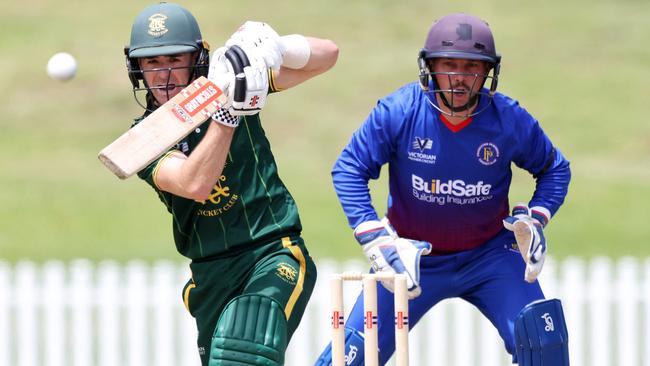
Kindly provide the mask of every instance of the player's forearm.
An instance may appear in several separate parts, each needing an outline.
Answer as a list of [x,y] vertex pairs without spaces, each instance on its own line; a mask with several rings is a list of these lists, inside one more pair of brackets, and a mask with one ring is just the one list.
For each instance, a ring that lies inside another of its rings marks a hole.
[[211,122],[205,135],[202,141],[190,155],[183,165],[180,176],[182,183],[190,197],[194,199],[205,199],[211,192],[222,173],[230,146],[234,132],[234,128],[228,127],[215,122]]
[[315,71],[319,73],[325,72],[334,66],[338,58],[339,48],[332,40],[309,37],[305,37],[309,43],[311,52],[310,57],[306,65],[300,70],[307,71]]
[[332,171],[332,178],[334,187],[349,224],[351,228],[355,228],[361,223],[366,221],[379,219],[371,202],[371,198],[367,180],[350,171],[346,170],[339,160]]
[[529,205],[531,207],[539,206],[548,209],[551,215],[554,215],[563,203],[568,192],[568,188],[571,178],[571,174],[569,161],[557,150],[554,162],[550,168],[545,172],[537,177],[535,191]]
[[178,154],[162,162],[156,175],[156,184],[160,189],[181,197],[197,200],[204,200],[211,192],[222,173],[235,129],[211,121],[207,126],[208,130],[202,140],[188,157]]
[[307,80],[325,72],[330,69],[336,64],[339,52],[338,46],[330,40],[310,37],[305,37],[309,44],[310,54],[308,61],[304,66],[298,69],[294,69],[282,66],[275,76],[275,85],[280,90],[287,89],[297,85]]
[[377,220],[378,216],[372,204],[368,183],[370,179],[377,179],[380,174],[381,168],[387,161],[388,154],[387,150],[389,145],[380,129],[374,127],[372,121],[366,121],[360,129],[355,132],[350,142],[344,149],[332,168],[332,178],[334,187],[349,223],[350,227],[355,228],[361,223],[372,220]]

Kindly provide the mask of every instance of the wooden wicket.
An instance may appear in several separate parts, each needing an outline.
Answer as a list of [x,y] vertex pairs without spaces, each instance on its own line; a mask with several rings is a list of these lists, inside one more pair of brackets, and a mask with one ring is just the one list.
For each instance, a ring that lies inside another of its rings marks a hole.
[[364,365],[369,366],[379,366],[378,356],[377,299],[377,280],[386,280],[393,281],[394,287],[396,362],[396,366],[408,366],[409,361],[408,346],[408,333],[409,329],[408,316],[408,306],[407,283],[405,274],[381,273],[355,273],[347,272],[332,276],[330,283],[331,290],[332,342],[332,366],[346,366],[344,319],[343,281],[362,281],[364,301]]

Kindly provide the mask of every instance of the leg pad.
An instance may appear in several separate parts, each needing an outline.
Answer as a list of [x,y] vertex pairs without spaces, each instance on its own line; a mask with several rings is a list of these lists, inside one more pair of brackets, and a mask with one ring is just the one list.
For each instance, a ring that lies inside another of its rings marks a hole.
[[284,355],[287,345],[287,322],[282,308],[278,302],[267,296],[255,295],[243,295],[235,298],[228,303],[219,319],[212,338],[209,366],[241,365],[279,366],[284,364]]
[[520,366],[569,366],[568,334],[561,303],[557,298],[549,300],[540,300],[530,303],[520,312],[515,320],[515,337],[517,358]]

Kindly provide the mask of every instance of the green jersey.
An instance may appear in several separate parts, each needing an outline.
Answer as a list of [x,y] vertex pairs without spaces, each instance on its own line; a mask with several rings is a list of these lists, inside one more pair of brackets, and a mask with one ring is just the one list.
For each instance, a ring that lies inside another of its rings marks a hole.
[[[199,259],[236,253],[248,246],[255,246],[281,237],[300,234],[301,226],[295,202],[278,175],[276,164],[258,114],[250,116],[243,116],[240,124],[235,131],[224,169],[208,198],[202,202],[177,196],[159,189],[154,182],[154,178],[158,164],[169,155],[170,151],[138,173],[138,176],[146,181],[154,188],[172,216],[174,238],[177,249],[181,254],[191,259]],[[202,139],[211,121],[209,120],[180,142],[175,149],[189,155]]]

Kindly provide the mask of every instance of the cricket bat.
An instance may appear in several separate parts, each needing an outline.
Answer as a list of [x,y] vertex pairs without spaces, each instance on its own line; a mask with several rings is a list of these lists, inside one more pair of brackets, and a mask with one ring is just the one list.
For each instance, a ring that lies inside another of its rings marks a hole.
[[227,102],[227,98],[223,91],[205,77],[199,77],[175,96],[157,109],[135,126],[127,131],[110,144],[100,151],[98,157],[103,164],[120,179],[126,179],[144,168],[175,145],[211,116]]

